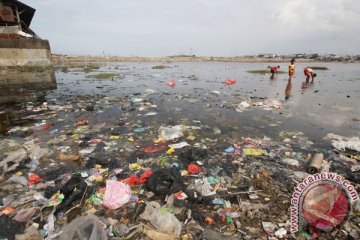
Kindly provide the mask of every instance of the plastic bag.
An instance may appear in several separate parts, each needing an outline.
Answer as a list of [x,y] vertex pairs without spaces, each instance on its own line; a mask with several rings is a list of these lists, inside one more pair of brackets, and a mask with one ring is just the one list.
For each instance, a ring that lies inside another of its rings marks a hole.
[[[81,177],[80,174],[76,174],[71,177],[60,189],[60,193],[63,194],[64,197],[62,201],[56,208],[55,215],[59,214],[60,212],[64,213],[71,208],[76,205],[84,198],[84,199],[88,198],[91,191],[92,191],[90,187],[88,187],[88,186]],[[49,191],[48,195],[45,191],[45,197],[49,198],[50,197],[56,192]]]
[[172,213],[168,212],[162,210],[159,204],[159,203],[153,201],[148,203],[147,203],[146,207],[144,211],[140,216],[142,219],[150,221],[150,222],[158,231],[169,234],[177,236],[180,236],[182,225],[181,223]]
[[356,150],[354,151],[360,152],[360,141],[359,137],[354,137],[344,141],[334,141],[332,142],[332,146],[338,150],[343,151],[345,151],[345,149]]
[[158,131],[160,135],[160,137],[167,141],[177,139],[183,136],[182,127],[181,125],[175,125],[177,126],[167,127],[161,126]]
[[[50,151],[49,150],[45,148],[41,148],[38,144],[34,144],[29,147],[30,154],[29,155],[29,156],[31,159],[36,161],[40,160],[40,158],[44,156],[49,155]],[[26,142],[25,145],[27,144]]]
[[34,185],[43,181],[43,179],[38,175],[34,173],[29,173],[28,178],[28,184],[30,185]]
[[14,220],[21,223],[25,223],[31,220],[35,213],[37,212],[36,209],[32,208],[26,208],[28,209],[23,209],[19,210],[15,216],[14,216],[13,220]]
[[183,187],[182,178],[181,180],[181,175],[178,169],[174,168],[170,168],[172,169],[160,169],[156,171],[149,177],[147,182],[147,186],[150,190],[156,194],[165,195],[181,191]]
[[10,181],[22,184],[22,185],[27,186],[28,184],[28,183],[27,179],[23,176],[19,176],[13,175],[13,176],[9,178],[9,182]]
[[131,190],[129,186],[129,185],[113,180],[110,180],[106,181],[106,186],[103,203],[104,206],[110,209],[116,209],[120,207],[129,201],[131,197]]
[[171,144],[169,146],[170,148],[175,149],[179,149],[190,145],[186,142],[179,142],[181,143]]
[[25,231],[24,234],[16,234],[15,236],[15,240],[43,240],[43,238],[40,234],[37,228],[33,226],[29,226]]
[[3,171],[7,173],[8,172],[13,171],[24,161],[28,159],[28,156],[26,151],[22,148],[21,148],[17,150],[9,153],[5,159],[0,162],[0,167],[3,167]]
[[60,240],[78,239],[85,240],[107,240],[108,238],[106,234],[104,229],[104,225],[96,216],[92,215],[88,216],[83,216],[78,218],[74,220],[68,225],[63,228],[63,232],[60,237]]

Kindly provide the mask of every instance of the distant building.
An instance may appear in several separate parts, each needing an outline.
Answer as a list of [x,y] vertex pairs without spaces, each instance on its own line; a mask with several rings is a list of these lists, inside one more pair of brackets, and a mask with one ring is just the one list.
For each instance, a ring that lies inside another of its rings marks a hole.
[[0,66],[45,66],[51,64],[51,54],[49,42],[40,38],[31,30],[30,25],[36,10],[33,8],[17,0],[0,0]]

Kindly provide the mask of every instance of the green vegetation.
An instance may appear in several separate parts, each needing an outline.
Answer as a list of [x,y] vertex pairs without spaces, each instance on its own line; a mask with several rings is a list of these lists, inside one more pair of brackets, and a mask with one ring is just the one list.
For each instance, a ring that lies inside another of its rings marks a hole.
[[93,72],[94,71],[100,68],[99,67],[99,66],[90,65],[85,67],[83,68],[85,69],[83,69],[85,73]]
[[314,70],[329,70],[327,67],[313,66],[309,67]]
[[[246,72],[253,74],[271,74],[270,69],[266,70],[249,70]],[[278,74],[284,74],[287,72],[281,71],[277,71]]]
[[188,78],[193,81],[197,81],[200,79],[195,75],[190,75]]
[[152,69],[161,69],[170,68],[170,67],[162,65],[156,65],[158,66],[153,66]]
[[89,75],[86,77],[90,78],[105,79],[110,79],[116,77],[117,77],[120,75],[116,73],[98,73],[100,74],[93,75]]

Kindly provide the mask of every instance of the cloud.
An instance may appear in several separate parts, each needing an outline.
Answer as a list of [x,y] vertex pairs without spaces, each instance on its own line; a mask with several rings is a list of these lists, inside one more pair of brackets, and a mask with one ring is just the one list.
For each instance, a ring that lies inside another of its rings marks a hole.
[[[316,32],[320,31],[329,32],[340,32],[349,29],[357,28],[360,22],[360,12],[356,9],[360,9],[360,2],[356,0],[319,0],[315,1],[311,0],[295,0],[288,2],[281,8],[277,15],[277,18],[282,26],[286,27],[299,29],[305,32]],[[353,6],[350,9],[349,6]]]
[[228,56],[254,54],[268,52],[276,53],[313,52],[346,52],[360,53],[359,39],[360,33],[360,0],[318,0],[314,1],[306,0],[273,0],[269,1],[257,0],[248,1],[230,0],[135,0],[110,0],[101,2],[93,0],[64,0],[60,3],[54,0],[22,0],[37,9],[31,28],[42,37],[49,39],[54,52],[84,54],[100,54],[104,51],[113,54],[128,56],[134,55],[151,56],[163,56],[189,52],[191,48],[193,53],[199,55],[219,55]]

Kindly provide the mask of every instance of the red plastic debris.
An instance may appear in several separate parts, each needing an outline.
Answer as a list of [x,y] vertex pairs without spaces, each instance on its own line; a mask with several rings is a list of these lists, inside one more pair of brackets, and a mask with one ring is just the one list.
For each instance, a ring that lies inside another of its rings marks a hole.
[[171,87],[175,87],[176,83],[175,80],[169,80],[167,83],[167,85]]
[[227,81],[226,79],[224,83],[228,85],[232,85],[236,83],[236,80],[234,79],[227,79]]
[[192,174],[199,174],[201,172],[201,168],[196,164],[192,163],[193,164],[189,164],[188,167],[188,172]]
[[144,150],[145,153],[153,153],[161,151],[165,149],[167,149],[168,145],[167,147],[167,144],[160,144],[156,145],[152,144],[150,145],[148,145]]
[[49,124],[45,124],[41,126],[42,131],[43,130],[47,130],[53,126]]
[[220,214],[219,217],[222,222],[225,222],[227,217],[225,214]]
[[130,175],[130,176],[124,179],[120,180],[119,181],[119,182],[123,182],[126,183],[131,186],[137,184],[138,180],[137,176],[135,175]]
[[178,192],[174,194],[174,198],[181,200],[185,200],[187,197],[187,195],[183,192]]
[[148,178],[153,174],[153,171],[151,170],[145,170],[138,180],[138,184],[142,184],[146,182],[147,182]]
[[28,179],[28,183],[29,185],[33,185],[43,181],[43,179],[38,175],[34,173],[29,173]]
[[205,217],[205,222],[208,224],[212,225],[216,224],[215,220],[210,217]]
[[148,179],[153,173],[153,171],[151,170],[145,170],[142,175],[141,175],[139,179],[135,174],[131,175],[128,177],[124,179],[119,180],[117,181],[122,182],[126,183],[131,186],[133,185],[146,183]]

